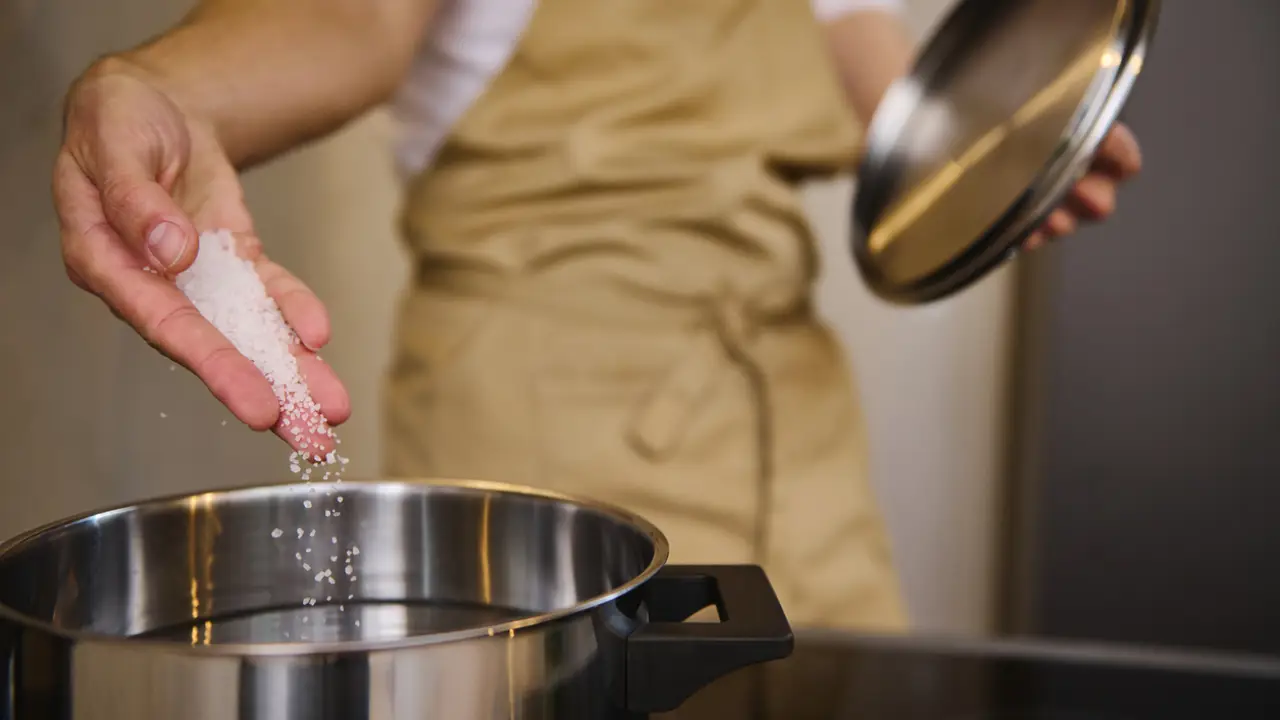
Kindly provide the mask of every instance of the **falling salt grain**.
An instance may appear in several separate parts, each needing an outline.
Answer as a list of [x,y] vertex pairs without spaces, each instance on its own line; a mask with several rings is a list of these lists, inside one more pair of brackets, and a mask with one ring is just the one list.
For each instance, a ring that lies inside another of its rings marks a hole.
[[163,419],[168,417],[166,413],[162,412],[158,415]]
[[312,506],[312,502],[309,500],[305,500],[303,503],[304,508],[310,509]]
[[282,537],[284,533],[282,529],[276,527],[271,533],[272,538],[278,538]]

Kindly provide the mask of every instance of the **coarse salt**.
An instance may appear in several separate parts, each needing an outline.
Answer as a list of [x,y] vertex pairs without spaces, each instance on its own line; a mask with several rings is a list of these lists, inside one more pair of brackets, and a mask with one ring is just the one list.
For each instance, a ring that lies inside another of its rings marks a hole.
[[201,233],[196,260],[188,269],[177,276],[176,284],[202,316],[223,334],[237,350],[254,364],[269,382],[282,410],[283,418],[300,436],[304,427],[312,437],[296,439],[314,457],[318,457],[322,446],[320,438],[333,436],[301,373],[293,348],[300,341],[268,293],[252,262],[236,254],[236,241],[228,230]]

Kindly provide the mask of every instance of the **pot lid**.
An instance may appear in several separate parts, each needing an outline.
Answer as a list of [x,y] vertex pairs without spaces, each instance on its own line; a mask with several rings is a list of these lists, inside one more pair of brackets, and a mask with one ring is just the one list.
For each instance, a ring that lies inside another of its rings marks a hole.
[[945,297],[977,281],[1009,257],[1063,199],[1088,168],[1099,145],[1114,124],[1143,65],[1159,11],[1158,0],[961,0],[924,44],[911,73],[891,86],[869,125],[852,214],[852,248],[858,268],[873,293],[897,303],[921,303]]

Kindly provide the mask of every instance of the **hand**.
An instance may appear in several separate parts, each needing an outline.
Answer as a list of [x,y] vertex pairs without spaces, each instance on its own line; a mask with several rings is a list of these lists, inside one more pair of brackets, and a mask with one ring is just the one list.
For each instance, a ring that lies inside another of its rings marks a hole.
[[1053,210],[1045,222],[1024,244],[1025,249],[1035,249],[1044,245],[1050,240],[1066,236],[1074,232],[1081,221],[1097,221],[1105,219],[1114,212],[1119,184],[1138,174],[1142,161],[1139,145],[1131,130],[1123,124],[1117,124],[1103,141],[1088,173],[1074,188],[1063,205]]
[[321,441],[325,453],[333,448],[328,438],[295,438],[281,429],[279,404],[266,378],[215,329],[176,288],[172,278],[194,262],[199,231],[226,228],[238,236],[242,256],[253,261],[267,289],[304,345],[294,353],[328,424],[337,425],[349,416],[349,399],[336,374],[313,353],[329,341],[329,321],[322,303],[304,284],[263,254],[243,198],[236,170],[227,159],[211,128],[185,113],[146,74],[119,61],[108,61],[91,70],[72,87],[67,99],[64,143],[54,167],[53,192],[60,223],[62,250],[68,276],[79,287],[100,297],[118,317],[132,325],[149,344],[195,373],[238,419],[256,430],[273,429],[298,450],[303,441]]

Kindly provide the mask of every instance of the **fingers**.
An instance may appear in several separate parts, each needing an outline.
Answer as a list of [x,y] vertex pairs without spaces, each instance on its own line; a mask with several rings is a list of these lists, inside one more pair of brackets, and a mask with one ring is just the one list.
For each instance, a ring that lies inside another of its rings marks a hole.
[[144,258],[152,268],[168,275],[175,275],[187,269],[195,259],[197,246],[197,232],[167,191],[139,168],[123,161],[107,170],[99,184],[104,213],[108,221],[124,240]]
[[1123,124],[1117,124],[1103,141],[1095,158],[1092,170],[1074,186],[1065,203],[1051,213],[1044,223],[1024,242],[1023,247],[1032,250],[1041,247],[1051,240],[1069,235],[1077,231],[1080,221],[1096,221],[1106,219],[1114,213],[1117,204],[1118,184],[1138,173],[1142,165],[1141,151],[1136,138],[1130,129]]
[[347,420],[350,414],[350,402],[346,391],[331,368],[310,351],[300,348],[296,353],[299,369],[310,390],[312,398],[320,407],[320,415],[311,415],[304,411],[283,414],[273,431],[293,448],[314,461],[337,450],[336,439],[329,429]]
[[1054,210],[1045,221],[1023,244],[1023,248],[1029,250],[1035,250],[1044,246],[1052,240],[1072,234],[1077,228],[1077,220],[1071,213],[1064,209],[1060,208]]
[[1101,144],[1094,160],[1094,169],[1121,181],[1129,179],[1141,171],[1142,165],[1142,156],[1140,146],[1132,130],[1122,123],[1118,123],[1111,130]]
[[305,347],[315,351],[322,348],[329,342],[331,329],[328,315],[324,305],[307,286],[281,266],[259,255],[257,262],[257,269],[270,297],[277,303],[285,319],[294,330]]
[[1045,232],[1051,239],[1064,237],[1075,232],[1078,226],[1076,217],[1066,210],[1060,208],[1053,211],[1046,220],[1044,226]]
[[328,425],[339,426],[350,418],[351,408],[349,395],[333,368],[312,352],[301,349],[297,353],[300,372],[307,383],[313,398],[320,405],[322,414]]
[[1083,219],[1093,221],[1105,219],[1115,211],[1117,199],[1117,186],[1115,180],[1105,175],[1097,173],[1090,173],[1077,183],[1067,201],[1066,205]]
[[217,398],[241,421],[255,430],[267,430],[277,423],[279,415],[278,401],[268,382],[258,369],[200,314],[170,281],[136,270],[123,272],[111,279],[101,291],[103,298],[152,345],[197,375]]
[[281,266],[271,261],[263,254],[261,243],[253,234],[236,234],[237,254],[253,262],[268,295],[276,302],[285,320],[303,344],[293,349],[299,371],[307,385],[312,398],[320,407],[320,413],[313,415],[307,410],[283,412],[273,430],[295,450],[314,460],[336,451],[336,441],[329,429],[346,421],[350,414],[350,401],[346,390],[331,367],[324,363],[313,351],[328,343],[330,332],[329,320],[323,304],[302,282]]
[[191,222],[160,181],[172,185],[189,158],[189,139],[184,131],[180,112],[159,93],[137,79],[118,73],[107,73],[75,85],[68,98],[64,152],[99,192],[102,215],[126,245],[158,272],[174,274],[186,269],[195,256],[196,234]]
[[336,439],[321,428],[326,428],[321,418],[319,425],[312,425],[300,419],[291,419],[287,422],[283,419],[272,428],[273,433],[283,440],[295,451],[301,453],[303,457],[312,462],[318,462],[336,450]]

